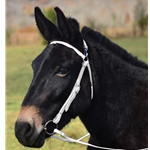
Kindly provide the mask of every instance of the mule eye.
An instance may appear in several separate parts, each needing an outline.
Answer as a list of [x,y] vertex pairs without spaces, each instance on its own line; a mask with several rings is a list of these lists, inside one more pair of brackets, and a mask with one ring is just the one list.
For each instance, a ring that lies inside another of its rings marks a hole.
[[61,77],[65,77],[69,72],[67,69],[63,68],[62,68],[58,71],[57,76]]

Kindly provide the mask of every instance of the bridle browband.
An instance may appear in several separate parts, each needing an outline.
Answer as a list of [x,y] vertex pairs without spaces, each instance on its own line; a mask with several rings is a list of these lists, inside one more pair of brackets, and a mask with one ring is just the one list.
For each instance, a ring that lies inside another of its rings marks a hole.
[[[48,120],[44,126],[44,128],[45,132],[53,138],[54,138],[67,142],[76,143],[92,147],[99,149],[103,149],[107,150],[111,149],[112,150],[124,150],[122,149],[116,149],[104,147],[102,147],[90,144],[91,143],[82,142],[81,140],[90,135],[89,133],[82,137],[76,140],[67,136],[66,134],[62,132],[57,129],[58,128],[58,124],[61,118],[63,113],[68,111],[71,104],[79,92],[80,90],[80,85],[86,66],[88,69],[90,82],[91,84],[91,101],[93,98],[93,85],[91,69],[89,62],[88,55],[88,47],[85,41],[83,39],[84,50],[84,54],[83,54],[76,48],[68,43],[61,41],[53,41],[49,44],[60,44],[65,46],[75,51],[82,59],[83,60],[81,69],[80,70],[80,71],[74,86],[69,96],[66,101],[61,108],[58,113],[53,120]],[[51,132],[47,131],[47,125],[51,123],[55,124],[56,128]],[[61,137],[53,135],[55,134],[59,134]],[[146,150],[144,149],[139,149],[142,150]]]

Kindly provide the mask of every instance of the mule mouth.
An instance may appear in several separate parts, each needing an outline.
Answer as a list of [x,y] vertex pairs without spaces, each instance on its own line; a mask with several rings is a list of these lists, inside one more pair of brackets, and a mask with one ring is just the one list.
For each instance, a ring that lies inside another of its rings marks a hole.
[[45,132],[45,130],[42,130],[41,132],[33,143],[32,145],[26,145],[27,147],[36,148],[41,148],[44,144],[46,139],[51,138],[52,135],[54,135],[54,134],[50,135]]
[[[17,121],[16,120],[15,127],[15,135],[20,144],[21,144],[26,147],[35,148],[39,148],[43,146],[45,142],[45,139],[50,138],[52,135],[47,134],[44,129],[44,126],[40,126],[39,128],[35,128],[35,126],[30,126],[29,128],[29,124],[25,122]],[[52,126],[48,126],[48,130],[46,131],[53,131],[54,129],[54,127]],[[26,128],[24,127],[28,126],[28,128]]]
[[[19,129],[22,129],[18,127],[18,123],[16,121],[15,131],[15,135],[20,144],[21,144],[26,147],[37,148],[39,148],[43,146],[45,141],[46,135],[44,130],[43,130],[40,132],[38,132],[36,128],[31,129],[34,130],[30,133],[26,132],[28,130],[28,128],[25,132]],[[20,125],[20,122],[19,123]]]
[[27,146],[29,145],[26,146],[34,148],[39,148],[43,146],[45,141],[46,135],[44,130],[42,131],[41,132],[35,140],[32,145]]
[[[52,135],[47,134],[45,131],[46,130],[42,130],[41,132],[36,139],[32,145],[31,145],[27,147],[36,148],[41,148],[44,144],[46,139],[50,138]],[[54,134],[53,133],[53,135],[54,135]]]

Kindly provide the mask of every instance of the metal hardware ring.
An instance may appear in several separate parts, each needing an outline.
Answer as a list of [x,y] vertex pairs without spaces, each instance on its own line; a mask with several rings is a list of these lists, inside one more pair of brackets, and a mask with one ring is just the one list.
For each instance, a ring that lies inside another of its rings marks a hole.
[[47,134],[51,136],[52,134],[53,136],[54,132],[51,132],[51,133],[47,131],[47,125],[50,123],[53,123],[53,125],[55,125],[57,127],[53,129],[58,129],[58,124],[56,124],[52,122],[54,121],[52,120],[48,120],[50,121],[46,122],[45,126],[44,124],[44,129]]

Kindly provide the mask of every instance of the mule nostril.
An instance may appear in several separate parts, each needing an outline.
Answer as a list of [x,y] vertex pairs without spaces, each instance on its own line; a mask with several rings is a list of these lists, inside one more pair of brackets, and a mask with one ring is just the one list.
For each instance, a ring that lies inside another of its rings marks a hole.
[[25,133],[26,135],[29,131],[30,133],[31,128],[30,124],[27,124],[26,130]]
[[24,134],[26,138],[27,138],[31,136],[33,132],[32,126],[28,123],[26,123],[25,128]]
[[19,121],[17,121],[15,125],[15,134],[18,140],[19,139],[23,140],[23,138],[26,142],[33,134],[34,132],[34,125],[32,125],[32,123],[25,122]]

